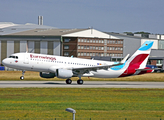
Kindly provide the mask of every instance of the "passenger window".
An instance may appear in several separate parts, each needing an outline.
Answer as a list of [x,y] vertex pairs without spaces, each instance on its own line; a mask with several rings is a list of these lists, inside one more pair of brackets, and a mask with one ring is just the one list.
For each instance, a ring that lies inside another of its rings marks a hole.
[[18,56],[16,56],[16,59],[18,59]]

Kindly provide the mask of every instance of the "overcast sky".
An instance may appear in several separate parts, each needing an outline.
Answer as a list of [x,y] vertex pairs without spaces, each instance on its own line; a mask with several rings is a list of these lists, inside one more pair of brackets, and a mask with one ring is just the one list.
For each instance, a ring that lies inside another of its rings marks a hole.
[[38,22],[38,15],[43,15],[43,24],[46,25],[55,27],[60,28],[85,28],[92,27],[98,30],[108,32],[120,32],[118,33],[127,32],[134,32],[143,31],[152,33],[157,34],[164,34],[164,0],[0,0],[0,22],[12,22],[18,24],[32,23],[37,24]]

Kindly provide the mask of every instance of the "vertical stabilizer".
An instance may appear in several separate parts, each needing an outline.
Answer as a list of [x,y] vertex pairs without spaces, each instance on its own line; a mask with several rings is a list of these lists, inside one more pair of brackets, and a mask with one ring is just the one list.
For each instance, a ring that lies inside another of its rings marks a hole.
[[128,76],[126,75],[131,75],[135,73],[137,69],[144,69],[146,67],[147,61],[151,51],[151,47],[153,46],[153,41],[146,41],[132,56],[128,59],[124,67],[125,69],[124,73],[119,77],[121,77]]

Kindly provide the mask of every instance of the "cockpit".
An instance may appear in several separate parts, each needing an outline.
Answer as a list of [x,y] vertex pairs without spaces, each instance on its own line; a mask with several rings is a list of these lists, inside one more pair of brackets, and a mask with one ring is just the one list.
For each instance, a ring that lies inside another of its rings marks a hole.
[[14,55],[8,57],[11,58],[18,59],[18,56],[12,56]]

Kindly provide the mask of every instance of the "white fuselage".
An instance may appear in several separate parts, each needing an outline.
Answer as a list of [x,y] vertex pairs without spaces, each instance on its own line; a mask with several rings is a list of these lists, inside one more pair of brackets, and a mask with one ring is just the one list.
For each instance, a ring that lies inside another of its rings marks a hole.
[[[7,58],[3,60],[3,64],[8,67],[16,69],[28,71],[47,72],[55,72],[57,68],[58,69],[63,69],[82,68],[89,68],[102,65],[112,65],[117,63],[115,62],[110,62],[97,60],[85,59],[75,58],[59,56],[47,55],[42,54],[26,53],[15,53],[17,54],[12,54],[12,56],[16,56],[19,58],[17,59],[11,58]],[[113,78],[117,77],[123,73],[123,70],[121,69],[116,71],[109,68],[106,70],[102,70],[104,69],[93,71],[91,71],[87,74],[82,75],[85,76],[96,77],[105,78]]]
[[[84,59],[67,57],[59,56],[48,55],[29,53],[17,53],[13,54],[8,58],[7,58],[2,61],[3,65],[7,66],[8,67],[18,69],[24,71],[30,71],[45,72],[49,72],[49,77],[45,77],[48,76],[44,73],[39,76],[47,78],[52,76],[54,77],[55,75],[60,78],[71,78],[72,76],[76,76],[80,78],[82,77],[80,76],[85,76],[103,78],[113,78],[122,77],[141,74],[149,73],[154,71],[146,67],[146,65],[149,55],[151,51],[151,48],[153,44],[153,41],[146,41],[126,62],[122,62],[121,60],[121,63],[102,61],[98,60]],[[68,79],[66,83],[71,83]],[[82,82],[80,79],[80,82],[77,83],[79,83]],[[24,73],[23,71],[22,74]]]

